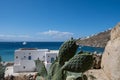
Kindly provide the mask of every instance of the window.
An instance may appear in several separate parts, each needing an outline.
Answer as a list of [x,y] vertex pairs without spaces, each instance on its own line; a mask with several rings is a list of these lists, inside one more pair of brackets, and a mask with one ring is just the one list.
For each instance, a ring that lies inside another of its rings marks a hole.
[[31,53],[28,54],[31,55]]
[[25,66],[23,66],[23,69],[25,69]]
[[18,56],[16,56],[16,59],[18,59]]
[[54,62],[54,58],[52,57],[51,59],[51,63],[53,63]]
[[33,58],[30,56],[28,56],[28,60],[31,60]]
[[38,56],[37,60],[40,60]]

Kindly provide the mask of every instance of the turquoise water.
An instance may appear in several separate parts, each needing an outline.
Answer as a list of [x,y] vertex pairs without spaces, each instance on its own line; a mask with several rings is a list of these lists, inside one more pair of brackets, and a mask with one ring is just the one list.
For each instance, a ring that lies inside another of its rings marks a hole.
[[[34,48],[43,49],[47,49],[58,50],[61,45],[63,42],[27,42],[27,44],[25,45],[23,45],[23,42],[0,42],[0,56],[1,56],[3,61],[13,61],[14,59],[14,52],[16,49],[23,48]],[[78,48],[78,50],[82,49],[80,50],[92,52],[97,51],[98,52],[102,52],[105,50],[103,48],[99,48],[91,47],[84,46],[80,48]]]

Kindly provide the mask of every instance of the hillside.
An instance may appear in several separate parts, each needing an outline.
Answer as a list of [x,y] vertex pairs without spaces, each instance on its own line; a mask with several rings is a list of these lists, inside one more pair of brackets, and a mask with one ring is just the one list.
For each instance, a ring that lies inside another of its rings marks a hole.
[[77,42],[77,44],[87,46],[100,47],[105,47],[107,43],[110,39],[110,34],[111,30],[106,30],[108,31],[101,32],[96,35],[94,35],[90,37],[82,39],[78,39]]

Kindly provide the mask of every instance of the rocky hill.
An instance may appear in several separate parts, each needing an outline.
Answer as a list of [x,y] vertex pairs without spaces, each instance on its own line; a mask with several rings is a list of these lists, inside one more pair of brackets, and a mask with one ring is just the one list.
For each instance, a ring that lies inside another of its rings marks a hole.
[[108,31],[101,32],[97,34],[90,37],[85,38],[83,39],[79,39],[77,40],[77,44],[87,46],[100,47],[105,47],[107,43],[110,39],[110,34],[111,30],[106,30]]

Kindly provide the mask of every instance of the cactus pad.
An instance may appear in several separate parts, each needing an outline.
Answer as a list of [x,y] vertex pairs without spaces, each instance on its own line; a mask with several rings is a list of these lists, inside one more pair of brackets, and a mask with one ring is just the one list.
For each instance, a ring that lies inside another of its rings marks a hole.
[[66,70],[72,72],[84,72],[91,68],[93,62],[93,58],[91,54],[80,54],[76,55],[67,62],[62,68],[64,70]]
[[63,43],[59,50],[59,53],[58,58],[59,64],[64,65],[64,63],[74,56],[77,50],[78,46],[76,44],[76,40],[72,39],[72,40],[67,41]]

